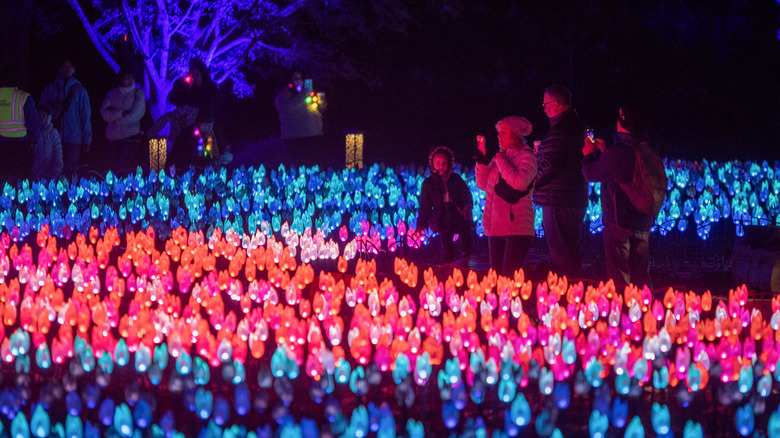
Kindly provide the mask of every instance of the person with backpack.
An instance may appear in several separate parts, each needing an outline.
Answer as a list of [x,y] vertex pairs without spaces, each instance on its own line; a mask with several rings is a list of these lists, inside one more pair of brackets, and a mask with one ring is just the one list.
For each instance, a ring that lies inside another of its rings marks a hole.
[[601,183],[601,199],[603,231],[607,276],[614,280],[617,287],[633,284],[641,288],[646,285],[652,290],[652,281],[649,271],[649,242],[650,230],[654,223],[666,189],[666,177],[660,157],[649,142],[644,141],[644,115],[638,107],[625,105],[619,109],[615,142],[609,147],[602,138],[584,139],[582,173],[588,181]]
[[75,76],[75,65],[68,58],[60,63],[58,71],[59,75],[53,82],[46,86],[41,96],[40,105],[50,108],[52,113],[52,123],[59,133],[61,138],[64,165],[63,172],[69,178],[73,176],[78,168],[81,151],[87,152],[92,142],[91,109],[89,97],[87,91]]

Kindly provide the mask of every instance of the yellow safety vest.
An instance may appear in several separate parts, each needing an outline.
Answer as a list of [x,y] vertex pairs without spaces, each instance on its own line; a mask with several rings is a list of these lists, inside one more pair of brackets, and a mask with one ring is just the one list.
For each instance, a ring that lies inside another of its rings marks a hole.
[[16,88],[0,88],[0,135],[10,138],[20,138],[26,136],[27,132],[23,108],[29,94]]

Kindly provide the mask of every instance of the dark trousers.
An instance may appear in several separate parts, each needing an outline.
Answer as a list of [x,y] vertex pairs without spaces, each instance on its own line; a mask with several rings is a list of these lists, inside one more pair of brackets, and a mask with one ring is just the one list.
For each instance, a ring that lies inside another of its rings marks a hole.
[[[451,232],[440,232],[441,246],[441,263],[444,264],[454,261],[455,247],[454,238],[455,234]],[[466,228],[458,232],[458,240],[460,243],[464,258],[470,255],[471,243],[470,228]]]
[[136,160],[136,156],[140,142],[140,135],[120,140],[111,140],[109,143],[111,154],[112,171],[121,175],[125,175],[129,172],[135,170],[137,165]]
[[514,236],[489,236],[488,239],[490,262],[492,268],[496,270],[499,275],[510,277],[514,276],[514,272],[522,267],[526,255],[530,247],[532,236],[512,235]]
[[653,287],[649,272],[649,230],[630,230],[614,225],[605,225],[603,233],[607,273],[608,277],[614,280],[616,286],[624,286],[631,283],[641,288],[646,284],[651,291]]
[[77,170],[79,165],[79,160],[81,147],[81,143],[74,143],[62,142],[63,164],[63,175],[69,178],[73,177]]
[[581,257],[579,251],[581,231],[586,208],[555,207],[551,206],[542,206],[544,232],[546,237],[554,273],[561,275],[565,275],[572,279],[581,275],[582,267]]

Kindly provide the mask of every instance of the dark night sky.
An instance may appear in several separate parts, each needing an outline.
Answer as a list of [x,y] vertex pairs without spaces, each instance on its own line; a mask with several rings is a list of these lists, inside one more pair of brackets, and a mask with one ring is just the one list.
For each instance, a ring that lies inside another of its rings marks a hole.
[[[665,156],[695,159],[760,158],[779,159],[780,127],[780,43],[778,39],[778,4],[774,1],[619,2],[622,7],[599,1],[579,2],[561,0],[473,2],[451,11],[433,7],[446,2],[426,2],[415,11],[416,23],[404,36],[390,35],[371,47],[344,47],[364,66],[376,73],[382,84],[380,88],[333,78],[315,79],[315,85],[327,93],[329,107],[325,114],[326,133],[335,142],[348,127],[366,130],[367,156],[391,162],[423,161],[431,144],[451,145],[462,161],[469,162],[473,135],[481,132],[494,142],[494,122],[508,114],[525,115],[535,126],[531,139],[541,138],[549,127],[540,106],[545,85],[562,82],[573,89],[575,108],[600,136],[611,137],[614,130],[614,109],[623,95],[637,96],[650,112],[651,131]],[[95,111],[112,84],[113,75],[73,17],[66,17],[62,32],[46,38],[31,38],[27,86],[36,98],[46,83],[54,77],[56,61],[62,56],[72,56],[78,65],[77,75],[90,93]],[[236,142],[262,140],[278,134],[278,121],[272,100],[283,78],[277,73],[275,78],[258,78],[255,98],[239,100],[227,97],[226,125]],[[104,127],[98,116],[93,116],[97,142]]]

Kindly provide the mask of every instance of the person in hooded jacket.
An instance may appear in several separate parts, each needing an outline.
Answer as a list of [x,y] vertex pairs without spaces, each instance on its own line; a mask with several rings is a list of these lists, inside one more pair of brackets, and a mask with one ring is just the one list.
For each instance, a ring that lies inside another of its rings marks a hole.
[[524,117],[510,116],[499,121],[496,126],[500,151],[490,160],[485,155],[484,144],[480,145],[476,153],[477,162],[475,170],[476,184],[479,189],[486,192],[485,208],[483,214],[483,228],[488,240],[490,264],[500,275],[511,276],[521,267],[535,232],[534,225],[534,213],[532,203],[533,185],[537,172],[537,164],[533,151],[524,138],[532,132],[532,124]]
[[52,180],[58,179],[61,176],[64,164],[63,160],[61,140],[58,132],[53,126],[51,122],[51,110],[47,107],[41,105],[38,109],[41,127],[40,133],[42,146],[41,150],[42,154],[41,160],[43,164],[44,172],[41,177]]
[[71,177],[74,175],[79,165],[81,151],[88,151],[92,141],[91,110],[90,101],[87,91],[75,76],[75,65],[69,59],[62,61],[58,69],[59,75],[53,82],[46,86],[41,96],[39,104],[50,108],[52,112],[52,123],[59,132],[62,144],[65,176]]
[[451,263],[454,259],[454,235],[458,234],[464,257],[470,256],[471,224],[473,201],[470,190],[460,175],[454,172],[454,154],[452,150],[443,146],[435,146],[429,154],[429,163],[431,175],[422,182],[417,227],[420,231],[429,228],[434,232],[439,233],[441,241],[441,263]]

